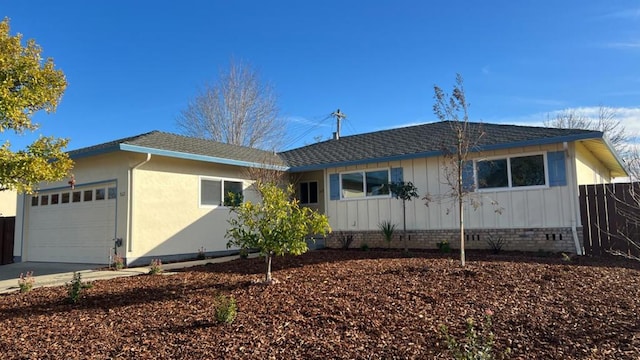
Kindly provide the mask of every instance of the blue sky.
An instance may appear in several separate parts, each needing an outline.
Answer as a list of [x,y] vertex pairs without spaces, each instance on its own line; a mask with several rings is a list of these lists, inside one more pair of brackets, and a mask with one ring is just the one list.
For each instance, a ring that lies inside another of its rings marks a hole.
[[434,84],[450,91],[457,73],[463,74],[472,121],[540,125],[547,115],[565,109],[577,109],[589,115],[601,105],[613,107],[629,130],[640,131],[640,2],[634,1],[559,1],[543,0],[463,2],[443,1],[162,1],[69,1],[62,2],[44,1],[3,1],[0,16],[10,18],[11,34],[20,33],[42,45],[44,57],[53,57],[57,67],[65,72],[69,84],[58,110],[54,115],[38,114],[35,119],[42,126],[37,133],[19,136],[7,131],[0,136],[11,141],[15,151],[40,134],[70,138],[70,150],[155,130],[177,132],[176,117],[205,82],[213,82],[232,57],[251,63],[278,92],[281,114],[287,119],[287,147],[312,143],[314,137],[329,138],[336,124],[327,116],[338,108],[348,116],[341,131],[345,135],[437,120],[432,110]]

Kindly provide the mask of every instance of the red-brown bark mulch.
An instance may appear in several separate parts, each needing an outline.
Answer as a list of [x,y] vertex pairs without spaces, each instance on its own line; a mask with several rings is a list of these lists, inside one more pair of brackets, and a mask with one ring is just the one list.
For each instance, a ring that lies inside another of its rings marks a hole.
[[[409,258],[396,251],[319,250],[297,257],[274,258],[273,275],[280,283],[267,286],[253,283],[263,277],[263,259],[242,260],[188,269],[175,275],[130,277],[95,282],[93,287],[85,290],[79,304],[68,303],[66,288],[38,288],[29,293],[0,296],[0,359],[397,359],[451,358],[439,327],[445,324],[454,337],[464,339],[465,319],[472,317],[479,323],[487,310],[493,311],[494,350],[497,355],[509,348],[513,359],[640,359],[640,264],[619,258],[599,259],[579,258],[567,263],[559,257],[537,258],[532,255],[469,255],[467,267],[462,269],[455,255],[445,256],[433,253],[415,253]],[[231,325],[216,323],[214,303],[220,294],[237,299],[238,316]]]

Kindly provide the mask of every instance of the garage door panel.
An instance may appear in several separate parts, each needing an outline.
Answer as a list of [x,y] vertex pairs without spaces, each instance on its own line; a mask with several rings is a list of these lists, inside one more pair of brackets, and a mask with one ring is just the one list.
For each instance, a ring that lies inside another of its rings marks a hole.
[[[115,234],[115,219],[116,199],[105,199],[92,201],[63,204],[55,204],[43,206],[31,206],[27,241],[26,246],[28,261],[46,261],[108,264]],[[115,184],[98,185],[96,188],[104,189],[108,186],[115,186]],[[82,192],[91,188],[83,188]]]

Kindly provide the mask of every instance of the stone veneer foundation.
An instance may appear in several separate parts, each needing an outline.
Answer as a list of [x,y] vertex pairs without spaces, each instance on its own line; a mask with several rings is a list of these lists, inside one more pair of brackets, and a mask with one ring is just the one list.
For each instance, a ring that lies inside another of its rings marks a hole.
[[[576,253],[575,245],[570,226],[559,228],[520,228],[498,229],[466,229],[465,234],[465,249],[491,249],[489,242],[492,238],[494,242],[500,238],[504,239],[503,251],[529,251],[534,252],[538,251]],[[408,238],[408,249],[437,249],[437,242],[448,241],[452,249],[459,249],[459,231],[455,229],[447,230],[413,230],[407,231]],[[326,238],[326,247],[333,248],[343,248],[343,239],[348,236],[352,236],[353,240],[350,246],[352,248],[358,248],[365,244],[371,248],[387,248],[388,246],[381,231],[335,231]],[[401,239],[402,230],[395,230],[391,244],[391,248],[404,248],[404,243]],[[582,247],[582,228],[578,226],[577,232]]]

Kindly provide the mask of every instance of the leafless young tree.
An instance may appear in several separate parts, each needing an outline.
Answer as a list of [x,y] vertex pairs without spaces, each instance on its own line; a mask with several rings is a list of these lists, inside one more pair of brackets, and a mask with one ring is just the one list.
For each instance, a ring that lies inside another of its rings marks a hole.
[[231,144],[271,150],[277,149],[281,144],[284,137],[284,122],[279,116],[276,93],[271,85],[261,81],[258,72],[246,63],[231,60],[229,69],[221,72],[217,81],[212,84],[206,84],[190,102],[177,118],[177,126],[185,135],[208,139]]
[[[451,96],[447,94],[439,87],[434,85],[434,100],[433,111],[440,121],[446,121],[450,124],[452,133],[451,140],[443,144],[444,162],[442,166],[443,180],[451,191],[443,196],[452,199],[455,203],[458,213],[460,237],[460,252],[461,264],[464,268],[466,262],[464,228],[464,214],[465,200],[473,190],[473,186],[466,186],[463,182],[463,173],[465,165],[469,158],[469,154],[477,146],[480,139],[485,135],[481,126],[473,126],[469,121],[468,109],[469,105],[466,100],[463,84],[463,77],[457,73],[456,80]],[[432,201],[436,200],[430,193],[422,197],[427,206]]]
[[609,107],[599,106],[597,117],[588,116],[575,109],[569,109],[559,113],[553,117],[549,116],[544,122],[545,126],[550,127],[572,129],[582,129],[602,131],[619,155],[626,156],[632,136],[627,130],[622,122],[616,118],[616,110]]

